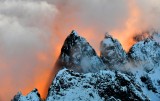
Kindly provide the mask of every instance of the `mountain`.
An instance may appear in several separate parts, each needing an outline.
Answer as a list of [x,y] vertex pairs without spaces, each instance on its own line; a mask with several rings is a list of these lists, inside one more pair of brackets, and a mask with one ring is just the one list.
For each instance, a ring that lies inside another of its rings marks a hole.
[[[118,41],[108,34],[105,35],[105,37],[101,43],[101,53],[99,58],[95,51],[85,39],[77,34],[75,31],[72,31],[70,35],[67,37],[61,50],[61,53],[57,61],[57,67],[61,70],[57,74],[52,83],[48,91],[48,95],[45,101],[160,101],[160,75],[159,77],[160,71],[160,46],[158,42],[152,38],[148,38],[140,41],[135,44],[131,48],[127,54],[124,50],[121,45]],[[40,101],[40,97],[38,92],[36,89],[29,93],[26,97],[19,93],[15,96],[12,101]]]
[[61,50],[61,53],[57,62],[57,66],[60,68],[64,67],[70,69],[74,70],[74,71],[86,73],[91,72],[96,72],[102,69],[104,69],[106,68],[103,62],[97,55],[95,51],[86,40],[85,38],[81,37],[76,33],[78,32],[72,31],[70,35],[67,37]]
[[136,81],[138,81],[144,93],[145,94],[150,97],[150,98],[152,101],[156,101],[160,100],[160,75],[159,77],[160,71],[160,46],[158,42],[152,39],[148,38],[144,40],[139,42],[132,46],[128,54],[129,59],[131,64],[132,64],[131,72],[135,75]]
[[30,93],[25,96],[23,96],[21,92],[18,92],[11,101],[42,101],[39,93],[37,89],[35,89],[30,92]]
[[158,43],[155,41],[151,39],[146,39],[144,40],[139,42],[132,46],[128,54],[129,57],[131,62],[136,66],[137,66],[137,65],[142,67],[148,70],[148,69],[152,69],[152,68],[160,66],[160,47],[159,43]]
[[121,67],[125,64],[127,63],[127,55],[125,51],[123,50],[122,46],[118,40],[113,38],[112,36],[107,33],[106,32],[105,37],[103,41],[101,41],[100,48],[100,56],[104,63],[109,67],[113,69],[121,69],[118,67]]

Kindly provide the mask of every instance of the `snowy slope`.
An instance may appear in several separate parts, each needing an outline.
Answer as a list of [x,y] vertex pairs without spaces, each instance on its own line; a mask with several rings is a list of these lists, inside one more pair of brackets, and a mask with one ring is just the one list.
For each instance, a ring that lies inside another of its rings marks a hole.
[[159,43],[153,40],[148,38],[135,44],[130,50],[128,54],[128,55],[130,59],[131,63],[133,63],[133,67],[135,67],[136,68],[131,68],[131,72],[135,75],[136,81],[138,81],[139,82],[144,93],[145,94],[153,101],[159,101],[160,99],[160,47]]
[[160,101],[160,75],[159,77],[160,73],[160,69],[155,69],[155,72],[153,73],[146,73],[145,71],[137,69],[133,69],[135,70],[132,70],[133,75],[134,73],[135,79],[138,83],[139,81],[139,84],[142,90],[147,97],[148,95],[148,98],[152,101]]
[[60,70],[50,87],[49,92],[47,99],[47,101],[110,101],[117,101],[115,100],[123,101],[132,100],[136,101],[136,100],[140,101],[145,100],[149,100],[143,93],[141,89],[138,84],[131,79],[130,76],[127,75],[117,71],[104,70],[97,73],[91,73],[83,74],[77,73],[67,69]]
[[146,39],[143,41],[141,41],[137,43],[134,45],[133,46],[130,50],[128,54],[128,55],[130,59],[133,63],[134,65],[138,65],[139,67],[139,63],[143,68],[153,68],[159,66],[160,62],[159,59],[160,61],[160,47],[159,43],[158,43],[155,41],[151,39]]

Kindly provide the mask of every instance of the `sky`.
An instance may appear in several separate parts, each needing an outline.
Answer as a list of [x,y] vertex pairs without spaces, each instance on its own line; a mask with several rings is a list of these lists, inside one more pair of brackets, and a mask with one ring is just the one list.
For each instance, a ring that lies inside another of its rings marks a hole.
[[57,68],[54,68],[54,64],[56,60],[60,53],[61,46],[62,46],[65,39],[70,33],[73,29],[77,31],[80,35],[86,38],[90,44],[94,47],[99,55],[99,43],[103,38],[105,33],[108,32],[115,38],[119,40],[126,51],[135,43],[133,39],[134,36],[144,31],[154,29],[157,31],[160,31],[160,1],[158,0],[0,0],[0,81],[1,79],[0,88],[1,89],[0,96],[0,101],[7,101],[11,99],[19,90],[24,94],[26,94],[33,89],[37,87],[42,97],[45,97],[48,87],[49,83],[55,74]]

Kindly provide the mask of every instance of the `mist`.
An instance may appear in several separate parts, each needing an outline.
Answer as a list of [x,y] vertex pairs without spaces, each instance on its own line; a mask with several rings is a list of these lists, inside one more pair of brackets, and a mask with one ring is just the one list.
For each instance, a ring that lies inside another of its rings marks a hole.
[[54,27],[58,33],[62,34],[63,37],[64,33],[69,34],[70,30],[75,29],[91,43],[93,47],[95,47],[98,52],[99,50],[99,43],[102,39],[104,37],[104,33],[109,32],[111,33],[113,37],[117,38],[122,44],[125,50],[128,51],[131,46],[135,43],[133,39],[133,35],[134,37],[136,33],[144,32],[143,31],[152,29],[153,28],[159,31],[160,27],[160,23],[158,19],[160,15],[159,16],[160,7],[158,6],[160,2],[157,0],[152,1],[146,0],[129,0],[131,1],[123,0],[91,0],[93,1],[87,0],[56,0],[52,3],[54,3],[60,12],[59,12],[55,18],[56,19]]
[[54,17],[57,11],[55,7],[52,5],[44,1],[27,1],[15,0],[11,1],[5,0],[7,1],[0,1],[0,81],[1,79],[0,88],[1,89],[0,96],[0,100],[5,101],[9,101],[18,91],[22,91],[23,94],[26,94],[34,88],[36,87],[39,88],[40,92],[42,93],[46,84],[49,73],[53,64],[53,58],[54,60],[53,52],[53,48],[50,41],[51,40],[52,32],[52,25]]
[[18,91],[22,91],[23,94],[26,94],[35,87],[38,88],[43,98],[45,96],[44,92],[47,91],[46,84],[49,77],[50,79],[50,74],[54,69],[54,64],[56,60],[60,53],[60,50],[64,40],[73,29],[77,31],[79,35],[85,37],[87,40],[94,48],[99,55],[99,45],[104,36],[104,33],[109,32],[111,33],[113,37],[119,40],[126,51],[136,42],[132,39],[137,33],[152,29],[154,28],[155,30],[160,31],[160,19],[159,21],[160,13],[160,1],[158,0],[116,0],[45,0],[47,1],[39,0],[14,0],[10,1],[6,0],[1,0],[0,3],[0,80],[2,81],[0,84],[1,93],[0,91],[0,100],[10,100]]

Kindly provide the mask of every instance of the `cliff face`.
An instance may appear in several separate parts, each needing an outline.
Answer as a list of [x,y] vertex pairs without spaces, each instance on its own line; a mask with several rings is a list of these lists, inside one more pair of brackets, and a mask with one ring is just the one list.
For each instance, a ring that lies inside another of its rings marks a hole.
[[[53,81],[49,89],[48,94],[46,101],[151,101],[160,101],[160,78],[159,73],[160,75],[160,47],[159,43],[152,39],[145,39],[136,43],[132,47],[128,53],[124,51],[121,45],[118,41],[107,34],[104,39],[101,43],[101,54],[99,58],[94,49],[90,45],[84,38],[79,36],[75,31],[71,31],[73,32],[67,37],[61,50],[61,53],[57,62],[57,65],[60,70]],[[41,101],[39,94],[37,90],[34,90],[26,96],[23,96],[20,92],[14,97],[13,101]],[[130,69],[124,69],[127,67]]]

